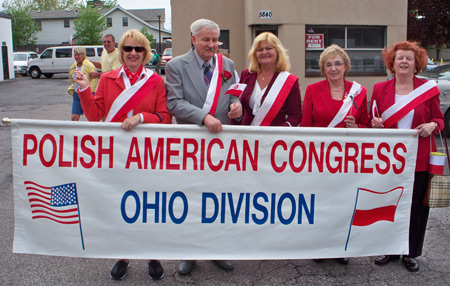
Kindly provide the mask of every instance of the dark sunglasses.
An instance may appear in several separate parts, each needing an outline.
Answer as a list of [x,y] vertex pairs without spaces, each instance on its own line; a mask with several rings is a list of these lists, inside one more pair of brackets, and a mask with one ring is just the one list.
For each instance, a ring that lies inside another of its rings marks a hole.
[[137,53],[140,53],[144,51],[145,49],[144,47],[140,46],[123,46],[123,50],[126,52],[130,52],[134,49]]

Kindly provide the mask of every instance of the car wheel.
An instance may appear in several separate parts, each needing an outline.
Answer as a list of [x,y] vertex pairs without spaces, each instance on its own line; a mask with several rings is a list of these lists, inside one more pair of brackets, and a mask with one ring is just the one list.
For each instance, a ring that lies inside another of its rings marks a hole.
[[445,115],[444,118],[444,129],[447,137],[450,137],[450,110],[448,110]]
[[44,76],[47,78],[52,78],[54,74],[52,73],[44,73]]
[[41,72],[39,68],[37,67],[32,67],[30,70],[30,76],[34,79],[39,79],[41,75]]

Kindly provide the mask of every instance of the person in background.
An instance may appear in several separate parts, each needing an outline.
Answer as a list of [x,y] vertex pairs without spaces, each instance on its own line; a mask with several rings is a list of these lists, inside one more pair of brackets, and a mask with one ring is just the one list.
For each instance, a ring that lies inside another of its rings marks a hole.
[[269,32],[264,32],[257,36],[254,41],[248,56],[250,61],[249,68],[244,70],[241,74],[241,78],[240,83],[248,84],[239,99],[243,108],[243,116],[241,120],[232,119],[232,124],[263,126],[298,126],[301,119],[301,96],[297,77],[289,73],[290,65],[289,59],[287,51],[276,36]]
[[108,34],[103,37],[103,44],[104,48],[101,55],[101,62],[93,62],[96,68],[101,69],[101,72],[96,73],[95,77],[100,78],[101,74],[118,68],[122,65],[119,60],[118,50],[115,46],[115,38],[113,34]]
[[349,56],[341,47],[333,44],[325,49],[320,55],[319,64],[321,72],[326,78],[326,79],[307,86],[303,103],[303,111],[301,123],[300,127],[359,128],[369,127],[369,120],[367,106],[366,88],[355,82],[350,82],[345,79],[351,69],[351,65]]
[[[419,136],[418,149],[416,161],[411,210],[409,236],[409,254],[402,257],[402,261],[408,271],[415,272],[419,270],[419,265],[415,257],[421,256],[429,213],[429,208],[423,205],[423,203],[429,180],[429,155],[432,149],[436,150],[434,135],[439,134],[444,125],[442,112],[440,108],[440,93],[434,81],[428,81],[417,78],[416,74],[426,67],[427,59],[427,52],[415,43],[403,41],[395,44],[389,49],[385,48],[382,53],[385,66],[394,75],[393,79],[379,83],[374,86],[371,102],[371,107],[374,111],[370,113],[372,127],[381,128],[416,129],[415,136]],[[380,255],[373,261],[378,265],[384,265],[394,260],[400,259],[400,255]]]
[[[167,105],[171,113],[175,117],[178,124],[196,124],[200,126],[206,126],[210,133],[218,133],[222,131],[222,124],[228,124],[230,118],[239,118],[242,114],[242,109],[237,97],[224,93],[235,83],[234,72],[234,64],[232,60],[217,54],[220,29],[215,22],[205,19],[199,19],[191,24],[191,40],[194,47],[187,54],[174,58],[166,64],[166,86],[168,93]],[[193,268],[195,261],[180,261],[178,274],[184,275],[190,273]],[[218,260],[214,262],[223,270],[232,270],[233,266],[230,260]],[[219,96],[214,96],[219,89]]]
[[74,55],[75,63],[70,67],[69,72],[69,78],[72,83],[68,90],[69,94],[73,95],[72,112],[71,121],[79,121],[80,117],[83,113],[83,111],[78,94],[76,90],[78,87],[77,83],[74,80],[75,70],[79,70],[81,73],[85,74],[87,78],[93,94],[95,93],[98,84],[98,80],[99,79],[95,78],[96,73],[96,69],[94,65],[87,59],[86,53],[86,49],[83,47],[75,47],[73,51]]
[[[128,30],[121,38],[119,44],[119,59],[123,66],[102,75],[97,91],[94,97],[88,83],[88,78],[80,72],[75,71],[75,81],[79,86],[79,92],[82,106],[89,121],[99,121],[105,118],[105,122],[122,122],[121,126],[123,130],[130,131],[141,123],[170,124],[172,119],[166,105],[167,99],[163,80],[160,76],[144,67],[151,57],[150,46],[146,37],[137,30]],[[129,259],[120,259],[111,270],[111,278],[118,280],[124,278],[129,264]],[[164,270],[158,260],[148,260],[148,272],[151,279],[157,280],[163,278]],[[130,87],[137,87],[140,89],[134,89]]]

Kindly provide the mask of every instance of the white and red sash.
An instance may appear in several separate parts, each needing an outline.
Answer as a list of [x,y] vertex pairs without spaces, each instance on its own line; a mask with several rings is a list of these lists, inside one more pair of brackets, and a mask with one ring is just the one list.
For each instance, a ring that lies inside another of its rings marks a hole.
[[287,72],[280,72],[277,77],[269,91],[264,101],[253,119],[251,123],[252,126],[269,126],[278,113],[289,94],[293,86],[297,80],[297,77]]
[[154,72],[150,70],[144,68],[142,74],[140,74],[144,76],[133,85],[128,86],[125,84],[126,88],[122,92],[114,101],[106,117],[105,122],[119,122],[119,119],[135,108],[156,85],[160,80],[159,76],[154,76]]
[[395,124],[412,110],[437,94],[439,94],[439,89],[434,81],[428,81],[422,85],[418,87],[408,94],[404,96],[398,101],[387,109],[381,115],[383,122],[384,127],[388,128],[393,126]]
[[222,54],[215,54],[216,63],[211,80],[204,105],[202,109],[207,111],[213,116],[214,116],[217,106],[220,94],[222,82],[223,62]]
[[[362,89],[360,84],[354,81],[350,90],[348,94],[344,100],[342,106],[328,126],[328,128],[333,128],[339,124],[344,120],[346,116],[354,116],[357,112],[361,105],[364,99],[364,96],[357,96],[361,93]],[[352,108],[350,115],[349,111],[354,104],[359,108]],[[362,107],[365,108],[367,107]]]

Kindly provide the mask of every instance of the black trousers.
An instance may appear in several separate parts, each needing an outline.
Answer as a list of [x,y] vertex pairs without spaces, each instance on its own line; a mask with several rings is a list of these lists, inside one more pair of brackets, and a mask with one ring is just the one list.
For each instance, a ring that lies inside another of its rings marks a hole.
[[408,257],[414,258],[420,256],[422,253],[423,244],[426,230],[429,213],[429,207],[424,206],[423,202],[427,188],[430,174],[427,172],[416,172],[415,175],[413,190],[413,195],[411,209],[410,225],[409,236],[409,253]]

